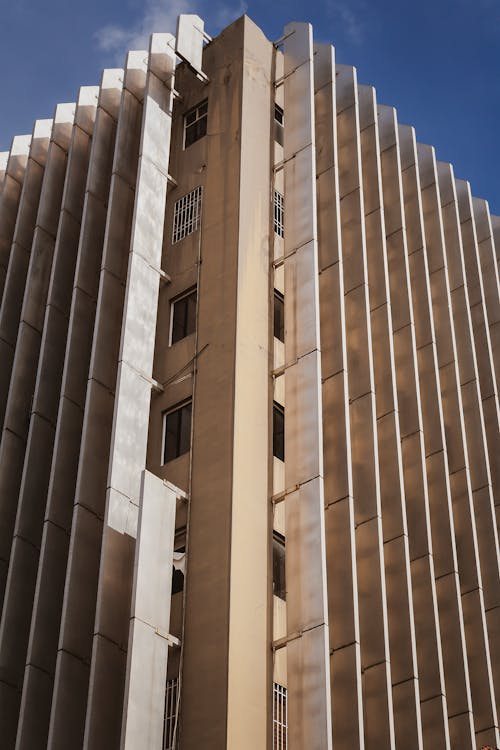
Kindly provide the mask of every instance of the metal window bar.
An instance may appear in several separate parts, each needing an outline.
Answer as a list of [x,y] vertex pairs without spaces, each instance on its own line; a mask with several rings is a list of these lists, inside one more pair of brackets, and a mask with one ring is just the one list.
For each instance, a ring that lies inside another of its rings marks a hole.
[[166,684],[165,701],[164,726],[163,739],[163,750],[175,750],[176,742],[176,731],[178,704],[178,697],[179,677],[173,679],[167,680]]
[[198,186],[193,190],[176,201],[174,208],[174,215],[172,241],[173,244],[180,241],[190,234],[194,232],[199,228],[201,220],[202,198],[202,186]]
[[287,689],[277,683],[273,683],[273,750],[287,750]]
[[279,237],[284,238],[284,197],[281,193],[274,189],[274,231]]

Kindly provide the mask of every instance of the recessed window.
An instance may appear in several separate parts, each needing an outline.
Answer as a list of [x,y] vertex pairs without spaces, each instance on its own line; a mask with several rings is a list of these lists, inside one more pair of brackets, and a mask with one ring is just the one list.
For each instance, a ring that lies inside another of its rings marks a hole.
[[281,193],[274,189],[274,231],[279,237],[284,238],[284,197]]
[[202,199],[202,187],[198,186],[193,190],[176,201],[174,208],[172,243],[179,242],[188,235],[196,231],[199,227],[201,219]]
[[285,543],[283,538],[275,532],[273,539],[273,594],[283,600],[286,600],[286,588],[285,565]]
[[196,289],[192,289],[171,302],[171,328],[170,343],[171,345],[195,332],[196,326],[196,315],[197,293]]
[[283,109],[277,104],[275,104],[274,109],[274,129],[274,139],[279,145],[283,146],[284,140],[284,118]]
[[274,289],[274,337],[278,338],[282,342],[284,342],[284,297],[278,290]]
[[187,112],[184,118],[184,148],[187,148],[195,142],[205,136],[207,132],[208,108],[208,104],[207,100],[205,100]]
[[163,446],[163,465],[186,453],[190,450],[191,422],[192,403],[190,401],[164,414],[164,424],[163,429],[164,433]]
[[285,454],[284,413],[284,408],[276,402],[273,402],[273,455],[284,462]]

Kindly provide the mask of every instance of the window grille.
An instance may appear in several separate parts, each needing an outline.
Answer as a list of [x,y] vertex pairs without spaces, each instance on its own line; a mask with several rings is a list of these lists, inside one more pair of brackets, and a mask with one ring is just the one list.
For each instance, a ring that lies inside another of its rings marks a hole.
[[180,241],[190,234],[194,232],[199,228],[201,219],[202,195],[202,187],[198,186],[188,194],[176,201],[174,208],[174,216],[172,242],[175,243]]
[[274,231],[279,237],[284,238],[284,196],[276,190],[274,190]]
[[166,681],[164,725],[163,750],[175,750],[176,744],[177,726],[178,698],[179,678],[178,677]]
[[273,683],[273,750],[287,750],[287,689],[277,683]]

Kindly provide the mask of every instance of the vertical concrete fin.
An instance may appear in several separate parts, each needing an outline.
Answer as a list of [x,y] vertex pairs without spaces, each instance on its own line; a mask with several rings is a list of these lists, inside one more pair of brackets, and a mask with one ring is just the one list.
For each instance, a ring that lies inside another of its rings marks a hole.
[[359,119],[367,257],[370,314],[376,402],[378,451],[384,556],[388,617],[389,643],[396,746],[405,745],[415,749],[423,747],[415,635],[415,630],[406,498],[403,466],[392,315],[382,176],[382,161],[375,89],[367,86],[358,86]]
[[[107,136],[114,147],[109,196],[103,195],[105,222],[104,241],[101,257],[99,242],[94,245],[90,235],[84,267],[77,266],[80,290],[98,290],[94,324],[92,305],[85,309],[84,295],[78,294],[85,319],[82,328],[92,335],[92,346],[84,401],[80,405],[81,379],[73,380],[78,364],[78,329],[72,342],[71,371],[65,406],[72,410],[70,402],[76,385],[79,409],[84,409],[81,439],[77,439],[79,456],[70,527],[70,539],[49,730],[48,747],[52,750],[82,745],[84,736],[97,595],[106,494],[122,321],[132,227],[141,132],[143,90],[147,65],[147,52],[135,52],[128,55],[120,101],[116,139],[112,127]],[[109,147],[103,141],[93,177],[93,184],[101,198],[107,182]],[[62,511],[67,522],[66,496],[53,485],[54,515]],[[116,742],[120,737],[121,704],[114,714]],[[117,673],[125,674],[125,655],[118,652]],[[137,522],[133,515],[122,520],[128,530]],[[132,583],[117,576],[128,592]],[[111,100],[116,99],[116,92],[108,92]],[[102,175],[98,163],[106,167]],[[101,232],[102,214],[98,226]]]
[[[53,258],[44,313],[40,312],[42,334],[37,372],[32,397],[26,446],[7,581],[6,594],[0,627],[0,662],[19,698],[22,687],[32,608],[37,572],[47,489],[48,485],[63,363],[70,302],[79,238],[86,178],[89,160],[91,134],[80,127],[73,127],[68,150],[68,159]],[[91,130],[95,109],[89,111],[89,89],[81,89],[74,122],[84,119],[87,129]],[[10,719],[14,726],[17,718],[17,710],[11,710]]]
[[343,275],[350,421],[350,444],[352,467],[361,657],[363,677],[364,733],[365,748],[394,747],[395,740],[386,593],[378,448],[378,438],[369,290],[369,285],[359,104],[356,70],[350,66],[336,65],[338,163]]
[[331,699],[332,703],[332,745],[338,748],[346,748],[351,744],[363,749],[364,742],[361,661],[352,472],[346,332],[338,173],[336,89],[334,49],[330,46],[314,44],[316,168],[320,311],[322,396],[323,406],[323,442],[326,558],[329,619]]
[[[285,227],[284,283],[287,327],[285,334],[285,401],[286,407],[285,432],[285,488],[298,487],[287,495],[285,505],[287,544],[286,562],[287,590],[287,675],[289,715],[288,735],[290,748],[313,747],[332,748],[331,703],[325,541],[321,380],[321,356],[319,330],[319,305],[314,102],[312,27],[308,24],[293,23],[285,26],[284,63],[284,105],[287,112],[284,135]],[[311,666],[307,680],[302,665],[306,662]]]
[[[146,462],[146,456],[159,283],[169,156],[175,55],[171,45],[174,36],[167,34],[152,34],[148,68],[143,98],[142,124],[138,160],[137,176],[119,354],[100,567],[84,745],[86,750],[108,747],[119,740],[122,722],[125,669],[129,625],[136,527],[142,475]],[[122,570],[122,586],[117,590],[110,572],[118,567]]]
[[[417,154],[430,284],[435,326],[437,356],[448,460],[448,467],[457,544],[457,556],[473,713],[474,728],[477,740],[489,731],[489,741],[495,744],[497,735],[496,709],[491,679],[491,667],[486,629],[482,580],[477,547],[477,528],[474,506],[481,501],[475,486],[476,477],[482,476],[487,485],[480,488],[487,496],[492,497],[484,441],[484,432],[476,382],[461,382],[457,344],[458,332],[463,335],[465,326],[454,318],[450,287],[450,272],[456,275],[461,266],[455,263],[448,265],[446,247],[453,247],[451,239],[447,244],[444,229],[439,180],[434,149],[428,146],[417,144]],[[446,194],[450,192],[442,180],[446,204],[450,206],[448,213],[457,210],[452,201],[447,204]],[[463,347],[460,358],[465,364]]]
[[[75,486],[94,318],[110,182],[113,150],[123,71],[105,71],[99,91],[87,89],[79,100],[76,118],[91,125],[95,104],[96,108],[84,197],[73,189],[67,193],[69,211],[72,203],[83,207],[77,252],[75,274],[68,273],[69,286],[61,297],[61,287],[53,278],[52,291],[56,296],[49,296],[51,310],[47,309],[47,314],[59,311],[69,318],[67,338],[53,340],[52,345],[61,358],[62,379],[60,391],[45,401],[45,410],[49,407],[48,421],[54,425],[53,448],[49,439],[50,450],[48,491],[43,500],[44,520],[40,543],[40,556],[33,600],[33,609],[26,661],[17,744],[18,750],[46,748],[57,647],[58,629],[51,624],[60,620]],[[85,151],[85,135],[76,130],[74,135]],[[78,172],[84,178],[85,171],[75,163],[74,183],[76,187]],[[67,260],[59,242],[60,263]],[[96,92],[99,96],[98,101],[93,98]],[[80,104],[86,108],[80,113]],[[57,401],[54,409],[53,396]]]
[[23,182],[25,177],[31,142],[31,136],[15,136],[12,142],[10,151],[0,153],[0,301],[2,300],[9,261],[12,239],[19,206]]
[[139,747],[150,750],[162,747],[164,725],[165,691],[169,642],[167,638],[170,620],[170,612],[176,500],[178,496],[174,487],[170,486],[148,471],[143,471],[136,541],[125,689],[121,744],[122,750],[135,750]]

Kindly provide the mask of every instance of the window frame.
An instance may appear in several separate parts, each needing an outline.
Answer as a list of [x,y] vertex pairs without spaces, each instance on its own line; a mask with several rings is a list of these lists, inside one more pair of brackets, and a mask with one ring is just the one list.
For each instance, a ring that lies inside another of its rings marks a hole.
[[[284,462],[286,454],[285,437],[285,411],[284,406],[277,401],[273,400],[273,432],[272,436],[273,446],[273,457]],[[275,420],[274,418],[275,412],[280,413],[283,419],[283,457],[276,454],[275,449]]]
[[[193,285],[185,291],[170,299],[170,319],[169,323],[168,346],[170,347],[190,336],[196,332],[196,326],[197,322],[196,317],[196,312],[198,300],[197,299],[197,285]],[[195,325],[193,331],[184,335],[182,338],[176,340],[175,342],[172,340],[174,328],[174,312],[175,304],[194,294],[196,295],[195,312]]]
[[284,110],[276,101],[274,104],[274,121],[283,127],[284,125]]
[[[286,602],[286,564],[285,560],[286,556],[286,541],[284,536],[275,530],[273,532],[272,563],[272,585],[273,595]],[[283,553],[280,561],[280,569],[283,573],[282,580],[279,586],[275,586],[275,548],[280,548]]]
[[[284,304],[284,296],[278,289],[274,288],[273,297],[273,336],[283,343],[284,343],[285,333],[285,327]],[[276,303],[277,299],[282,305],[282,312],[283,334],[283,339],[276,335]]]
[[[192,429],[192,405],[193,401],[191,396],[168,408],[162,412],[162,431],[161,454],[161,467],[165,466],[172,461],[173,461],[190,452]],[[189,445],[188,449],[167,460],[166,459],[166,437],[167,433],[166,429],[167,425],[167,419],[169,415],[181,410],[187,406],[191,406]]]
[[[183,118],[183,150],[185,150],[207,135],[208,119],[208,98],[206,98],[196,105],[185,112]],[[186,146],[186,137],[188,128],[197,125],[202,119],[206,120],[205,132]],[[194,113],[196,118],[191,123],[187,124],[187,118]],[[206,104],[206,110],[200,117],[198,114],[198,110]]]

